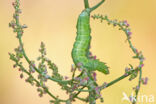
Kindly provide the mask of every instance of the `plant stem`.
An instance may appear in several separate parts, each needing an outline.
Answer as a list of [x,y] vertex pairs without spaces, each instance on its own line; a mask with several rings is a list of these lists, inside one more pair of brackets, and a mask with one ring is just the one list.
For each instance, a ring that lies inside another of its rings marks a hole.
[[[114,84],[118,82],[132,74],[134,72],[129,72],[121,76],[110,82],[103,87],[101,85],[101,89],[100,90],[104,89],[105,88],[109,87]],[[132,70],[134,71],[138,70],[139,71],[142,73],[142,70],[140,69],[135,69],[137,70]]]
[[123,75],[116,79],[107,84],[106,87],[108,87],[116,83],[125,78],[129,76],[131,74],[127,75]]
[[92,11],[99,7],[105,0],[102,0],[102,1],[98,3],[98,4],[91,8],[89,9]]
[[83,86],[80,91],[79,91],[72,97],[71,101],[78,96],[81,92],[81,90],[85,88],[87,86]]
[[82,101],[87,102],[87,99],[82,98],[77,96],[76,98]]
[[85,8],[85,9],[90,7],[89,6],[88,0],[84,0]]
[[135,100],[132,104],[136,104],[139,91],[141,86],[142,74],[142,70],[140,68],[140,72],[138,85],[135,92],[136,93]]

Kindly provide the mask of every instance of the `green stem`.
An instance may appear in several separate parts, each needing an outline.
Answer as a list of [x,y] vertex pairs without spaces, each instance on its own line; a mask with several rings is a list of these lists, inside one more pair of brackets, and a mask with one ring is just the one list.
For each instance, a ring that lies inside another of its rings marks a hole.
[[87,86],[83,86],[80,91],[79,91],[72,97],[71,101],[78,96],[81,92],[81,90],[82,90]]
[[108,87],[116,83],[125,78],[129,76],[130,74],[126,75],[123,75],[116,79],[107,84],[106,87]]
[[142,70],[140,68],[140,72],[139,75],[140,73],[139,78],[139,82],[137,88],[136,86],[136,90],[135,93],[136,91],[135,101],[131,104],[136,104],[138,96],[139,91],[141,86],[142,74]]
[[76,70],[76,67],[73,72],[71,82],[71,87],[73,84],[74,78]]
[[85,9],[90,7],[89,6],[88,0],[84,0]]
[[[114,84],[118,82],[132,74],[133,74],[133,72],[129,72],[125,74],[110,82],[103,87],[101,85],[101,90],[105,88],[109,87]],[[141,74],[142,72],[142,70],[140,69],[136,69],[136,70],[132,70],[135,71],[137,70],[140,71]],[[141,79],[141,76],[140,77]]]
[[74,89],[77,91],[86,92],[93,91],[91,90],[85,90],[79,89]]
[[99,7],[105,0],[102,0],[102,1],[98,3],[98,4],[91,8],[90,7],[90,11],[92,11]]
[[76,98],[82,101],[87,102],[87,99],[82,98],[77,96]]
[[[132,70],[132,71],[125,74],[110,82],[103,87],[104,86],[101,86],[101,90],[105,88],[109,87],[114,84],[118,82],[132,74],[133,74],[133,71],[140,71],[141,74],[142,72],[142,70],[140,69],[135,69],[137,70]],[[141,75],[140,78],[141,80]]]

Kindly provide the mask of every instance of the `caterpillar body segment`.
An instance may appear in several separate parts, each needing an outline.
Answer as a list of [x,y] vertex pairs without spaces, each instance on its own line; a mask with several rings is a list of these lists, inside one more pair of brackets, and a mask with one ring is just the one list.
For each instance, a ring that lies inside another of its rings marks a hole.
[[90,14],[91,10],[90,8],[86,8],[86,9],[82,11],[78,18],[77,24],[76,28],[77,26],[77,33],[76,40],[73,47],[72,52],[72,57],[75,64],[76,65],[80,64],[79,63],[83,64],[80,66],[83,68],[87,68],[85,69],[90,70],[92,71],[97,70],[105,74],[108,74],[109,72],[108,68],[105,63],[98,61],[100,60],[94,59],[90,59],[88,56],[89,50],[91,39],[91,34],[90,36],[91,31],[90,24]]

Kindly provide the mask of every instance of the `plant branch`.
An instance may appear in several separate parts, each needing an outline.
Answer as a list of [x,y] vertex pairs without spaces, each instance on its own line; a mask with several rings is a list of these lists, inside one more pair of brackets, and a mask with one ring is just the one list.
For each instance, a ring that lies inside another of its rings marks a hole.
[[137,77],[138,72],[140,72],[139,75],[139,79],[138,84],[135,90],[136,94],[135,101],[132,101],[133,104],[136,104],[138,93],[140,89],[142,78],[142,67],[144,66],[143,62],[145,58],[144,57],[141,51],[140,52],[133,46],[131,40],[130,42],[132,32],[130,30],[129,25],[126,20],[124,21],[119,21],[119,22],[116,20],[111,20],[107,18],[109,17],[101,15],[97,14],[99,15],[93,15],[92,18],[95,19],[100,19],[102,23],[104,19],[105,20],[109,23],[107,24],[112,24],[114,26],[119,26],[119,30],[120,30],[124,31],[127,37],[127,40],[131,49],[135,55],[135,56],[132,57],[135,59],[139,59],[140,63],[139,64],[136,68],[132,68],[134,67],[130,64],[129,63],[130,67],[131,68],[125,68],[125,74],[118,78],[107,84],[102,85],[102,89],[103,89],[110,86],[123,79],[130,75],[129,81],[130,80],[132,80]]
[[[66,76],[64,77],[58,73],[58,69],[56,65],[49,60],[45,55],[46,55],[46,51],[45,46],[42,42],[41,45],[41,49],[39,50],[41,54],[42,55],[37,58],[38,62],[40,60],[39,66],[37,67],[36,68],[35,62],[30,60],[26,54],[23,44],[22,40],[22,36],[24,31],[25,30],[23,29],[28,27],[25,25],[21,25],[19,21],[19,15],[21,12],[20,7],[19,9],[20,4],[20,0],[15,0],[15,2],[13,2],[13,7],[14,5],[15,12],[13,16],[13,20],[9,23],[9,26],[12,27],[14,32],[17,33],[17,37],[19,42],[19,47],[15,49],[16,54],[13,54],[9,53],[10,57],[10,59],[14,61],[15,63],[13,67],[15,68],[17,66],[19,67],[19,71],[21,71],[20,77],[23,78],[23,72],[27,74],[29,76],[26,80],[26,82],[28,82],[33,85],[35,82],[38,89],[40,93],[39,95],[41,96],[45,93],[44,92],[48,94],[53,99],[49,102],[56,104],[60,104],[60,102],[66,102],[66,104],[69,104],[76,99],[78,99],[85,102],[89,102],[91,104],[96,104],[96,99],[100,98],[103,103],[103,99],[100,93],[102,90],[113,85],[118,82],[127,77],[130,76],[129,80],[132,80],[137,77],[139,72],[139,79],[138,84],[135,89],[135,95],[136,93],[135,99],[137,99],[140,88],[143,81],[142,76],[142,67],[144,66],[143,62],[145,58],[144,57],[141,51],[139,52],[132,44],[131,39],[130,41],[132,32],[130,31],[129,24],[125,21],[110,20],[107,16],[99,15],[100,14],[92,16],[93,19],[100,19],[101,21],[106,20],[108,23],[108,25],[111,24],[115,27],[116,26],[125,33],[127,37],[126,41],[128,41],[129,46],[134,54],[136,55],[132,57],[135,59],[139,59],[140,62],[139,65],[134,68],[131,64],[128,65],[130,66],[125,68],[125,72],[124,74],[108,83],[104,83],[103,85],[99,86],[96,81],[96,74],[94,71],[86,70],[88,69],[84,69],[78,70],[82,72],[77,76],[75,75],[77,67],[72,67],[72,79],[68,80],[65,79],[69,78]],[[53,95],[49,90],[45,83],[48,79],[52,81],[56,82],[61,86],[62,90],[66,90],[70,95],[68,99],[64,100],[61,99]],[[87,10],[85,10],[90,12],[94,10],[100,6],[106,0],[103,0],[91,8],[90,9],[88,0],[84,0],[84,5]],[[20,61],[23,57],[29,65],[29,70],[27,71]],[[82,92],[85,92],[90,93],[89,94],[87,98],[82,98],[77,96]],[[47,65],[52,71],[52,76],[48,76]],[[38,73],[38,79],[33,76],[34,71]],[[136,104],[137,100],[133,101],[132,102],[131,100],[132,104]],[[83,89],[87,86],[88,90]],[[146,80],[143,84],[147,83],[147,78]]]
[[102,0],[102,1],[98,3],[98,4],[91,8],[90,7],[90,11],[92,11],[99,7],[105,0]]

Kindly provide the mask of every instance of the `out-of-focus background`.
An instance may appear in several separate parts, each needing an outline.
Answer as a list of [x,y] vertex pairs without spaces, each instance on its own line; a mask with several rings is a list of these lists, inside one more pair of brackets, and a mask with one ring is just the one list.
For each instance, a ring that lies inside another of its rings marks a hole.
[[[41,42],[42,40],[46,45],[48,56],[59,67],[59,71],[62,75],[71,76],[70,69],[72,63],[71,52],[76,35],[76,26],[77,18],[80,13],[84,7],[83,0],[21,0],[22,15],[20,16],[22,24],[27,24],[29,29],[25,29],[23,39],[26,52],[30,59],[35,60],[39,54],[38,50]],[[140,98],[140,102],[137,104],[156,104],[155,98],[156,96],[156,51],[156,0],[106,0],[104,4],[91,14],[97,13],[102,14],[106,14],[112,19],[127,20],[133,32],[132,37],[132,42],[138,50],[142,50],[143,54],[146,58],[145,63],[143,70],[143,77],[149,77],[149,82],[147,86],[142,86],[139,94]],[[11,4],[15,0],[0,0],[0,104],[48,104],[50,99],[47,95],[42,98],[39,98],[35,87],[29,84],[25,83],[24,79],[21,80],[19,77],[19,73],[17,69],[13,69],[12,65],[15,64],[9,59],[8,52],[13,52],[14,48],[18,47],[18,41],[16,38],[16,34],[13,33],[12,29],[8,27],[8,23],[12,20],[12,15],[14,10]],[[106,76],[98,72],[98,83],[101,84],[105,81],[108,82],[118,77],[124,73],[124,68],[130,63],[134,65],[138,65],[138,61],[131,58],[134,55],[130,49],[127,42],[125,43],[126,38],[125,34],[112,26],[108,26],[106,22],[100,24],[100,21],[91,19],[92,37],[91,47],[91,51],[102,61],[106,62],[110,69],[110,75]],[[129,97],[132,92],[132,87],[136,86],[138,78],[130,82],[127,78],[101,92],[104,99],[105,104],[129,104],[129,101],[122,101],[123,93],[126,93]],[[49,88],[54,94],[58,94],[62,98],[68,98],[65,95],[55,83],[49,83]],[[101,0],[89,0],[91,6],[99,2]],[[84,104],[77,100],[74,104]],[[98,99],[97,104],[101,104]]]

